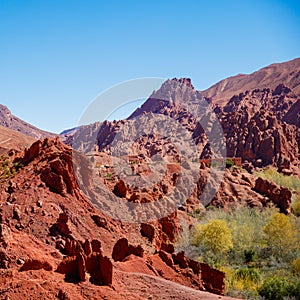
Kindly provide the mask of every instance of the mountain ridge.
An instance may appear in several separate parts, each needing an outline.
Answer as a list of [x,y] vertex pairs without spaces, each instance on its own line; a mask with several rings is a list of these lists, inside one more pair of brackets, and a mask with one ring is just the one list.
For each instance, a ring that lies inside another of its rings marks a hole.
[[40,129],[13,115],[9,109],[4,105],[0,104],[0,125],[1,125],[15,131],[20,132],[24,134],[32,137],[36,139],[39,139],[49,137],[53,137],[57,136],[57,135]]
[[287,62],[275,63],[269,65],[249,74],[240,74],[228,77],[218,82],[205,90],[201,91],[201,93],[204,97],[211,98],[214,103],[223,106],[226,104],[226,99],[228,99],[235,95],[245,91],[257,88],[275,88],[278,84],[282,83],[294,90],[295,94],[300,94],[300,58],[296,58]]

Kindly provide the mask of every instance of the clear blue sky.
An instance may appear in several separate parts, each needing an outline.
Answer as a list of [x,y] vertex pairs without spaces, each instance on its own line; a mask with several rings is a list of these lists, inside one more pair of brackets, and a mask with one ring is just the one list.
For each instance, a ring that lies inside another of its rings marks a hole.
[[274,62],[281,62],[300,56],[300,1],[268,1],[264,0],[240,1],[195,1],[159,0],[144,1],[60,0],[44,1],[20,0],[0,0],[0,103],[7,105],[15,115],[43,129],[58,132],[76,125],[81,114],[90,101],[103,90],[119,82],[140,77],[190,77],[197,89],[204,89],[226,77],[240,73],[248,73]]

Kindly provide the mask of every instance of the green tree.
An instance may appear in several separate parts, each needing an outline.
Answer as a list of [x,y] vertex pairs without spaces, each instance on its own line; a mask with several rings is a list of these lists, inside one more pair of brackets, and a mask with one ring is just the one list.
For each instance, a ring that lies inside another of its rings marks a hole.
[[295,250],[299,249],[300,246],[299,243],[298,231],[294,223],[292,222],[290,217],[281,213],[274,213],[271,217],[268,223],[264,226],[263,230],[266,236],[267,243],[271,250],[273,255],[277,258],[282,259],[287,259],[291,258],[291,254],[295,253]]
[[215,219],[215,220],[211,220],[206,224],[199,224],[195,226],[194,239],[194,244],[200,247],[204,252],[206,257],[210,256],[217,261],[221,261],[228,252],[233,247],[232,240],[232,235],[230,230],[225,220]]
[[295,216],[300,217],[300,195],[298,195],[294,197],[292,204],[292,211]]

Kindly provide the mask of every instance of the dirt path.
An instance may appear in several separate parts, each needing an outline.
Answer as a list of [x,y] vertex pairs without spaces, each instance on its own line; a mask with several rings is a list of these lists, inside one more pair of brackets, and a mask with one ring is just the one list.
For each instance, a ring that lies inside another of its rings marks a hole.
[[218,300],[216,299],[228,300],[237,299],[218,295],[193,289],[170,281],[157,277],[140,273],[129,273],[121,271],[117,271],[117,277],[119,277],[119,281],[122,285],[126,286],[126,290],[131,294],[136,294],[138,299],[153,299],[165,300],[169,299],[188,300]]

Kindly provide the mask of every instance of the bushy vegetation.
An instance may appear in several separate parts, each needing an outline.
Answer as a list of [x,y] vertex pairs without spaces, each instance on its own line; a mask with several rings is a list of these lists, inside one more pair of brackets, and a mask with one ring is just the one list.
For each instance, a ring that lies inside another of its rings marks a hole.
[[274,213],[271,217],[267,224],[263,228],[263,229],[270,252],[279,260],[284,261],[282,260],[290,261],[290,259],[300,247],[299,242],[298,230],[295,223],[293,222],[292,218],[288,216],[281,213]]
[[14,163],[11,162],[6,155],[2,155],[1,157],[0,155],[0,182],[2,182],[7,179],[11,177],[15,174],[23,167],[22,164],[16,162]]
[[226,160],[226,168],[230,168],[234,166],[234,163],[232,159],[228,158]]
[[230,230],[225,221],[218,219],[211,220],[206,224],[201,224],[196,225],[194,235],[194,245],[201,247],[204,253],[215,261],[222,262],[224,258],[232,248],[232,235]]
[[300,195],[298,194],[299,195],[294,195],[291,207],[292,209],[293,214],[298,217],[300,217]]
[[[209,210],[203,213],[197,214],[198,222],[191,231],[187,227],[178,239],[177,249],[186,251],[189,256],[209,264],[214,267],[226,272],[226,291],[228,295],[248,299],[284,299],[282,298],[287,299],[298,299],[296,291],[299,291],[300,281],[300,218],[293,215],[280,214],[276,208],[270,207],[261,210],[254,208],[241,207],[227,211],[219,209]],[[285,278],[289,284],[282,283],[279,291],[274,287],[276,280],[282,280],[279,278]],[[274,298],[274,294],[278,293],[278,298]]]
[[293,281],[289,280],[285,277],[281,276],[275,276],[269,277],[265,279],[263,283],[258,290],[259,295],[263,297],[265,298],[263,299],[281,300],[288,299],[286,298],[293,299],[300,299],[300,281],[296,281],[296,280]]

